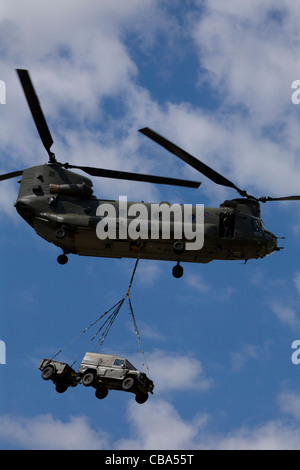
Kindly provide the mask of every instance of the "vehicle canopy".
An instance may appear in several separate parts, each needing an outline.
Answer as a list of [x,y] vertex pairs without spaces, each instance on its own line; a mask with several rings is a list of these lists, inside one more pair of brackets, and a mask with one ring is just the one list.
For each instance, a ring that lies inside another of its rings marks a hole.
[[131,370],[136,370],[136,368],[125,358],[120,357],[115,355],[107,354],[101,354],[97,353],[87,352],[84,357],[82,361],[81,365],[91,365],[95,367],[99,366],[114,367],[120,367],[125,368]]

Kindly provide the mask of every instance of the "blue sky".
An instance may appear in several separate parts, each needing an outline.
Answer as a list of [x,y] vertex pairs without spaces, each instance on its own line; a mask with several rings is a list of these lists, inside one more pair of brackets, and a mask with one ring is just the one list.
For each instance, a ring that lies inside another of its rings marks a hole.
[[[6,346],[6,364],[0,364],[0,449],[300,449],[300,405],[299,382],[300,365],[292,364],[292,342],[300,338],[299,202],[262,204],[262,215],[266,228],[285,239],[278,241],[285,249],[264,259],[246,263],[214,261],[206,265],[186,264],[183,278],[174,280],[171,273],[172,262],[140,261],[130,294],[150,375],[155,384],[155,392],[144,405],[138,405],[131,394],[111,391],[104,401],[96,400],[92,391],[81,386],[61,394],[41,378],[37,367],[41,358],[51,356],[125,295],[135,261],[70,256],[68,265],[60,266],[55,260],[60,251],[43,240],[18,216],[13,206],[18,192],[17,179],[0,183],[0,207],[1,294],[0,339]],[[6,104],[0,104],[1,140],[0,174],[47,162],[47,155],[39,139],[14,68],[29,69],[55,142],[52,148],[58,161],[203,181],[198,190],[92,178],[96,196],[115,199],[126,194],[129,201],[201,203],[214,208],[237,193],[218,186],[136,131],[148,125],[257,197],[299,194],[300,106],[292,103],[292,81],[300,79],[299,34],[300,8],[296,2],[269,0],[160,1],[156,0],[70,1],[43,3],[33,0],[11,2],[2,0],[0,16],[0,79],[6,82]],[[142,359],[127,308],[124,304],[103,346],[103,351],[123,355],[143,369]],[[71,363],[90,347],[88,332],[63,352],[62,358]]]

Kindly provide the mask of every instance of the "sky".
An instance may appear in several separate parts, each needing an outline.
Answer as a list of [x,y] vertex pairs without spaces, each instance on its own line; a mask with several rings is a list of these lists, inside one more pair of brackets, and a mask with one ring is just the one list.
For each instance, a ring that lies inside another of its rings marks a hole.
[[[184,277],[175,280],[171,273],[173,262],[140,260],[130,294],[144,354],[140,350],[126,302],[121,309],[101,349],[124,357],[149,375],[155,385],[154,393],[144,405],[137,404],[132,394],[112,390],[104,400],[97,400],[92,390],[80,385],[59,395],[51,382],[42,381],[38,367],[40,360],[64,349],[58,359],[79,364],[85,351],[95,348],[90,331],[80,333],[126,294],[135,260],[71,256],[64,267],[56,262],[60,250],[42,239],[19,217],[13,205],[19,193],[17,179],[1,182],[0,189],[0,281],[0,344],[5,346],[5,363],[0,364],[0,449],[97,449],[101,450],[148,449],[198,450],[207,449],[300,449],[300,365],[292,361],[293,343],[300,339],[300,268],[299,264],[300,208],[299,201],[262,203],[262,218],[267,229],[276,234],[283,249],[263,259],[247,261],[213,261],[208,264],[184,264]],[[137,131],[144,126],[154,129],[256,197],[300,194],[300,104],[293,98],[293,82],[300,79],[300,7],[297,1],[279,0],[153,0],[73,1],[2,0],[0,7],[0,79],[6,84],[0,107],[0,174],[48,162],[48,156],[39,138],[17,76],[15,68],[28,68],[54,140],[52,149],[60,162],[202,181],[199,190],[92,177],[96,197],[113,200],[124,194],[132,201],[193,203],[213,207],[238,195],[234,190],[218,186]]]

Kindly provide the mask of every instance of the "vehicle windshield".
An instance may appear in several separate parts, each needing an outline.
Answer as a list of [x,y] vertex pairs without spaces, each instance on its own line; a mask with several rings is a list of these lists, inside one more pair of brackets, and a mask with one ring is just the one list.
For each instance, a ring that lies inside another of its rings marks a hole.
[[131,370],[136,370],[136,368],[127,360],[125,361],[126,365],[126,369],[127,368]]
[[124,359],[115,359],[114,363],[113,364],[113,365],[122,367],[125,363]]
[[136,370],[136,368],[126,359],[118,358],[114,361],[113,365],[116,366],[120,367],[124,367],[130,370]]

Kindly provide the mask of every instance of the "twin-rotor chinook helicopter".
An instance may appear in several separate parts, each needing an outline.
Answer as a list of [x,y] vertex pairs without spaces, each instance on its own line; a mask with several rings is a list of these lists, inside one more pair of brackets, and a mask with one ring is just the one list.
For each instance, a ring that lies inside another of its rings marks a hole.
[[[0,181],[21,175],[19,194],[15,205],[16,209],[28,224],[32,226],[38,235],[62,249],[63,253],[58,256],[57,261],[64,265],[68,260],[67,254],[115,258],[135,258],[172,261],[177,262],[172,271],[175,278],[181,277],[184,271],[179,262],[207,263],[213,260],[246,260],[261,258],[281,249],[277,246],[277,236],[264,228],[260,213],[260,202],[287,200],[300,200],[300,196],[292,196],[275,198],[269,197],[253,197],[217,172],[149,128],[140,129],[140,132],[166,149],[194,168],[217,184],[235,189],[241,197],[224,201],[218,208],[204,207],[204,246],[198,250],[187,250],[184,236],[179,240],[172,236],[172,231],[169,239],[158,238],[136,239],[100,239],[96,234],[96,228],[101,218],[97,211],[100,205],[108,202],[118,208],[118,201],[109,201],[97,198],[93,195],[92,184],[90,179],[68,169],[78,169],[92,176],[165,184],[197,188],[201,183],[186,180],[81,166],[58,162],[51,150],[53,140],[27,70],[16,69],[36,126],[43,144],[49,155],[48,163],[2,175]],[[150,218],[144,223],[151,224]]]

